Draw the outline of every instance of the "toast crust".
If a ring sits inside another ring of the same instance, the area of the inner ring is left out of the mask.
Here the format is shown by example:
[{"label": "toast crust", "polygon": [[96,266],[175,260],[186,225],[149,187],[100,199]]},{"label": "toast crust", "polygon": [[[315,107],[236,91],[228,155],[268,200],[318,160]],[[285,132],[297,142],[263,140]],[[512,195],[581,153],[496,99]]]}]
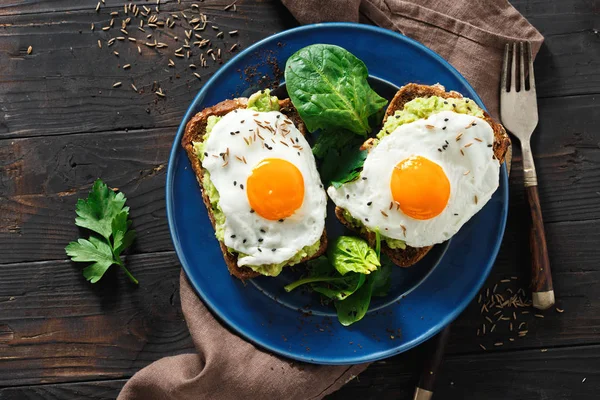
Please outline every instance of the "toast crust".
[{"label": "toast crust", "polygon": [[[187,123],[181,143],[187,154],[201,190],[203,201],[207,209],[210,221],[214,229],[216,223],[210,200],[203,187],[202,180],[204,173],[201,162],[198,157],[194,154],[193,147],[193,142],[201,142],[206,131],[207,121],[209,116],[223,116],[236,109],[247,108],[248,98],[235,98],[237,99],[223,101],[198,113]],[[226,264],[229,270],[230,274],[242,280],[253,278],[262,275],[245,266],[237,266],[238,256],[230,253],[223,241],[219,241],[220,247]],[[302,135],[306,135],[307,131],[305,126],[296,110],[289,99],[279,100],[280,111],[291,119]],[[320,239],[320,246],[317,252],[312,256],[303,258],[300,262],[304,262],[322,255],[325,251],[327,246],[327,237],[325,229]]]},{"label": "toast crust", "polygon": [[[463,98],[462,94],[454,91],[446,92],[444,87],[438,84],[432,85],[423,85],[411,83],[400,88],[390,103],[385,113],[384,122],[398,110],[402,110],[405,104],[415,98],[437,96],[444,98]],[[433,246],[418,248],[407,246],[405,250],[399,249],[392,249],[388,247],[384,240],[381,244],[381,251],[385,254],[397,265],[401,267],[410,267],[419,261],[431,250]],[[510,145],[510,139],[504,127],[499,123],[492,119],[490,115],[484,111],[484,120],[492,127],[494,134],[494,140],[493,147],[494,155],[501,163],[505,160],[506,152]],[[335,212],[336,216],[341,223],[351,230],[358,233],[373,246],[375,239],[375,234],[367,232],[366,234],[358,232],[343,216],[344,209],[336,207]],[[373,146],[374,139],[368,139],[360,148],[364,150],[370,150]]]}]

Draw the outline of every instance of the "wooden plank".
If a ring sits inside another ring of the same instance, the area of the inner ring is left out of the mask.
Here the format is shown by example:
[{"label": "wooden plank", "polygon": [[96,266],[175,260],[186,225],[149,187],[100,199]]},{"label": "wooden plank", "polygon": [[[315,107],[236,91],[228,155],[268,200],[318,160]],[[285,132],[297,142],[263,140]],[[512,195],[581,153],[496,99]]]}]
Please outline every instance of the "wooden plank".
[{"label": "wooden plank", "polygon": [[[466,400],[547,399],[594,399],[597,391],[597,381],[600,377],[600,350],[598,345],[572,348],[550,349],[543,353],[540,349],[525,351],[491,353],[476,357],[469,355],[447,357],[442,365],[435,389],[436,396],[446,399]],[[332,400],[362,399],[367,400],[411,400],[417,377],[418,363],[406,363],[415,361],[414,357],[401,355],[382,362],[375,363],[357,378],[351,381],[338,391],[325,399]],[[126,379],[91,382],[42,385],[0,389],[0,400],[39,399],[55,398],[65,400],[85,398],[94,400],[115,399]]]},{"label": "wooden plank", "polygon": [[[110,21],[106,11],[99,15],[91,10],[66,12],[62,11],[0,17],[0,23],[6,24],[0,32],[0,48],[7,56],[0,59],[0,70],[5,71],[5,77],[0,88],[3,109],[0,115],[0,138],[4,138],[86,132],[98,132],[129,128],[173,127],[179,123],[184,111],[202,85],[218,68],[218,63],[200,71],[203,81],[198,81],[187,68],[188,60],[176,59],[177,68],[167,68],[168,56],[143,46],[141,57],[132,43],[119,42],[109,48],[105,41],[118,33],[99,31],[100,27]],[[541,97],[600,92],[600,49],[596,44],[590,14],[585,12],[590,3],[583,0],[572,0],[573,9],[582,11],[570,15],[571,23],[548,37],[537,64],[538,93]],[[239,29],[240,35],[233,37],[225,36],[223,49],[239,41],[241,49],[271,34],[296,25],[279,1],[260,2],[256,0],[241,3],[237,13],[226,12],[219,7],[210,8],[209,17],[224,31]],[[149,90],[155,80],[168,92],[166,99],[159,99]],[[178,43],[164,35],[159,37],[173,49],[179,47]],[[216,31],[210,30],[202,34],[219,44],[221,39],[215,39]],[[551,18],[540,20],[540,29],[549,27]],[[138,95],[130,87],[131,82],[145,91]],[[33,55],[25,56],[28,45],[33,45]],[[132,68],[126,71],[118,67],[131,62]],[[103,48],[99,50],[96,43],[98,39],[104,40]],[[90,22],[96,22],[96,31],[90,31]],[[140,39],[144,38],[142,32],[130,33]],[[123,82],[121,87],[112,89],[114,82]],[[224,60],[230,59],[231,54],[226,50]],[[111,54],[116,49],[120,54],[118,58]],[[536,13],[542,6],[536,3]],[[183,38],[183,29],[178,33]]]},{"label": "wooden plank", "polygon": [[87,284],[81,273],[81,267],[67,261],[56,261],[22,264],[6,264],[1,267],[0,294],[0,387],[5,386],[126,377],[158,358],[190,351],[193,347],[181,310],[179,300],[179,263],[173,252],[129,256],[127,260],[128,267],[140,282],[139,287],[130,284],[124,274],[115,269],[107,272],[108,276],[95,285]]},{"label": "wooden plank", "polygon": [[[278,1],[248,1],[238,7],[238,12],[224,11],[221,2],[206,8],[210,23],[209,28],[201,32],[203,38],[210,39],[212,43],[202,50],[193,45],[191,59],[174,57],[174,51],[183,44],[185,33],[181,16],[173,30],[156,31],[151,39],[145,38],[153,30],[147,27],[145,33],[137,30],[137,24],[129,28],[129,36],[136,38],[138,42],[118,41],[109,48],[107,41],[110,37],[126,36],[115,26],[109,31],[100,30],[110,22],[109,9],[96,14],[92,6],[88,10],[80,11],[0,16],[0,49],[7,56],[0,58],[0,70],[4,71],[0,93],[2,108],[0,115],[0,138],[5,138],[72,133],[173,126],[178,125],[186,109],[203,84],[223,63],[214,61],[206,54],[209,67],[192,70],[187,66],[191,63],[200,64],[200,51],[205,52],[210,47],[222,50],[223,61],[230,59],[234,53],[267,36],[295,25],[293,20]],[[160,51],[142,44],[155,39],[170,46]],[[160,98],[151,92],[155,81],[166,93],[166,98]],[[172,2],[162,10],[177,10],[189,8]],[[216,38],[217,32],[210,26],[217,26],[225,35],[221,38]],[[169,58],[174,60],[176,67],[168,67]],[[31,55],[25,54],[29,45],[34,49]],[[238,50],[231,52],[230,47],[237,42]],[[202,76],[201,81],[193,75],[194,70]],[[122,82],[122,87],[112,88],[115,82]],[[126,64],[132,64],[128,71],[120,67]],[[130,84],[137,86],[140,93],[134,92]],[[92,22],[96,24],[95,31],[89,30]],[[238,35],[228,35],[233,30],[239,30]],[[98,49],[97,40],[102,41],[102,49]],[[115,22],[119,26],[122,17],[118,17]],[[141,47],[142,55],[138,54],[137,45]]]},{"label": "wooden plank", "polygon": [[[111,186],[120,188],[128,197],[134,225],[139,234],[133,252],[147,252],[171,250],[172,246],[165,216],[164,183],[169,152],[175,133],[175,129],[152,129],[150,130],[123,131],[4,140],[0,144],[0,247],[10,249],[4,255],[3,262],[35,261],[64,258],[64,246],[79,235],[77,228],[73,223],[75,201],[80,197],[85,197],[94,179],[101,177]],[[533,145],[536,156],[543,214],[547,223],[573,220],[600,219],[600,154],[596,127],[600,122],[600,98],[596,96],[575,96],[566,98],[543,99],[540,103],[541,120]],[[527,205],[523,195],[521,163],[516,157],[510,181],[510,218],[526,218]],[[568,118],[552,119],[553,115],[563,114],[568,111]]]},{"label": "wooden plank", "polygon": [[[475,299],[453,324],[447,351],[451,353],[473,352],[481,353],[480,343],[489,349],[495,349],[494,343],[502,342],[501,350],[509,350],[540,347],[564,346],[574,344],[599,343],[597,333],[600,328],[600,300],[597,295],[600,279],[600,253],[595,249],[600,241],[597,221],[576,222],[547,224],[546,230],[557,305],[565,313],[559,313],[553,308],[544,312],[531,308],[514,308],[496,309],[492,312],[485,314],[492,319],[493,324],[489,322],[481,312],[482,305]],[[510,288],[515,294],[520,288],[529,296],[529,277],[530,263],[528,243],[528,230],[524,229],[517,215],[509,220],[503,243],[494,268],[482,291],[483,299],[488,288],[491,294],[497,283],[497,292],[507,299],[512,295],[505,290]],[[477,337],[477,331],[483,332],[482,324],[486,325],[487,334]],[[521,337],[516,333],[520,330],[528,330],[527,336]],[[497,321],[501,315],[511,319]],[[489,333],[493,325],[496,325],[494,332]],[[513,320],[513,311],[518,319]],[[544,315],[539,319],[535,314]],[[512,323],[514,331],[509,331]],[[502,314],[494,315],[499,310]],[[511,282],[501,282],[507,279]],[[510,279],[517,276],[517,280]],[[523,310],[529,314],[522,314]]]},{"label": "wooden plank", "polygon": [[65,258],[64,245],[78,237],[78,229],[74,224],[74,209],[77,198],[86,196],[94,180],[100,176],[112,187],[118,187],[126,194],[138,236],[132,250],[138,252],[151,252],[171,250],[172,246],[166,219],[164,185],[166,174],[166,164],[174,133],[157,129],[152,130],[129,132],[111,132],[101,137],[95,134],[60,136],[52,138],[41,138],[5,141],[0,141],[3,168],[0,173],[0,186],[3,194],[0,198],[0,247],[9,249],[3,262],[33,261]]},{"label": "wooden plank", "polygon": [[600,92],[600,49],[598,45],[598,23],[600,16],[597,6],[592,2],[585,0],[548,1],[542,0],[510,0],[511,4],[522,13],[525,18],[545,36],[545,42],[536,60],[535,69],[538,96],[545,97],[596,93]]},{"label": "wooden plank", "polygon": [[[445,399],[467,400],[546,399],[591,399],[597,397],[597,382],[600,377],[600,346],[585,346],[571,348],[549,349],[545,353],[540,349],[526,351],[493,353],[475,357],[471,355],[447,357],[441,367],[434,391],[438,397]],[[417,380],[416,375],[409,377],[398,371],[402,356],[391,359],[386,363],[373,366],[329,398],[329,400],[350,398],[371,400],[412,399],[413,386]]]},{"label": "wooden plank", "polygon": [[114,380],[98,381],[75,383],[53,384],[39,385],[0,389],[0,399],[5,400],[43,400],[50,399],[73,400],[87,399],[90,400],[115,400],[126,381],[124,378],[119,380]]}]

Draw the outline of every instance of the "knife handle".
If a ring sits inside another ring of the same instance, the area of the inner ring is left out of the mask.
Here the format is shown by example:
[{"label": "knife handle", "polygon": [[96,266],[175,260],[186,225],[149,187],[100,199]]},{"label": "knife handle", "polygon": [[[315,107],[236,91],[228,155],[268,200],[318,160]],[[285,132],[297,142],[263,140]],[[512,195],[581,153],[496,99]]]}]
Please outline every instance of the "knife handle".
[{"label": "knife handle", "polygon": [[429,343],[427,351],[428,356],[425,361],[418,384],[416,388],[413,400],[429,400],[433,395],[433,388],[439,367],[441,363],[450,331],[450,325],[449,325],[433,339]]},{"label": "knife handle", "polygon": [[553,306],[555,302],[551,272],[546,241],[543,221],[537,185],[526,186],[526,191],[531,213],[530,243],[532,275],[531,276],[532,296],[533,306],[541,310],[547,309]]}]

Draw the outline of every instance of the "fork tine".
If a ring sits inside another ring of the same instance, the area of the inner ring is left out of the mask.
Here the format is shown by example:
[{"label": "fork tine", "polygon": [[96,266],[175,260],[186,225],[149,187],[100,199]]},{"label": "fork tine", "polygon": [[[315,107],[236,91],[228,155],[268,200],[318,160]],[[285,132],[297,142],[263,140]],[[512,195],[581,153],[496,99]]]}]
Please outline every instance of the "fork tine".
[{"label": "fork tine", "polygon": [[516,68],[517,48],[517,44],[513,42],[511,69],[511,80],[510,91],[516,91],[516,82],[517,78],[516,73]]},{"label": "fork tine", "polygon": [[535,85],[534,68],[533,63],[533,57],[531,43],[527,41],[527,47],[529,66],[529,76],[530,90],[535,90],[536,86]]},{"label": "fork tine", "polygon": [[509,43],[506,43],[505,47],[503,63],[501,79],[501,92],[506,92],[507,86],[508,63],[509,59],[509,50],[510,46]]},{"label": "fork tine", "polygon": [[524,43],[522,42],[519,43],[520,57],[520,91],[525,91],[525,69],[524,64],[525,60],[524,59],[525,56]]}]

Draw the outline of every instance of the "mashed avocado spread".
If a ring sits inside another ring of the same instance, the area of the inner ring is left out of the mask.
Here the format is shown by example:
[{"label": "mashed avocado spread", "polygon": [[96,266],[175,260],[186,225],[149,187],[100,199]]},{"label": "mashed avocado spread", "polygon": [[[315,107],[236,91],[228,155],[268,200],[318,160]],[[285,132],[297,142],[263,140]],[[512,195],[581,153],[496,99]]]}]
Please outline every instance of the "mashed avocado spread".
[{"label": "mashed avocado spread", "polygon": [[467,98],[444,98],[437,96],[432,96],[425,98],[416,98],[406,103],[403,109],[395,111],[394,115],[388,117],[381,130],[377,135],[377,138],[381,139],[392,132],[400,126],[420,119],[424,119],[434,114],[444,111],[453,111],[457,113],[470,115],[481,118],[484,116],[483,111],[476,103]]},{"label": "mashed avocado spread", "polygon": [[[219,205],[220,196],[216,188],[211,181],[209,172],[204,168],[202,180],[202,185],[207,196],[208,196],[215,219],[215,235],[219,241],[224,241],[224,232],[225,216]],[[247,265],[253,270],[263,275],[272,276],[278,276],[284,265],[293,265],[299,263],[303,258],[314,255],[320,247],[320,239],[312,245],[303,248],[291,258],[284,262],[278,264],[258,265]],[[276,111],[280,109],[278,100],[276,96],[270,96],[270,90],[268,89],[253,94],[248,101],[247,108],[261,112]],[[204,145],[215,125],[220,121],[222,117],[216,116],[209,116],[207,120],[206,132],[203,138],[202,142],[193,142],[193,147],[195,155],[202,161],[204,158]],[[233,254],[237,253],[240,258],[246,255],[238,252],[232,248],[228,248],[228,251]]]},{"label": "mashed avocado spread", "polygon": [[[470,115],[481,118],[484,116],[483,111],[476,103],[467,98],[444,98],[437,96],[433,96],[425,98],[416,98],[406,103],[403,109],[395,111],[393,115],[388,117],[379,133],[376,135],[379,140],[388,135],[402,125],[426,118],[441,111],[453,111],[457,113]],[[364,233],[370,231],[361,221],[352,217],[348,211],[344,210],[343,216],[354,227]],[[405,241],[389,238],[382,234],[381,237],[391,249],[406,249]],[[377,145],[378,141],[373,144]]]}]

